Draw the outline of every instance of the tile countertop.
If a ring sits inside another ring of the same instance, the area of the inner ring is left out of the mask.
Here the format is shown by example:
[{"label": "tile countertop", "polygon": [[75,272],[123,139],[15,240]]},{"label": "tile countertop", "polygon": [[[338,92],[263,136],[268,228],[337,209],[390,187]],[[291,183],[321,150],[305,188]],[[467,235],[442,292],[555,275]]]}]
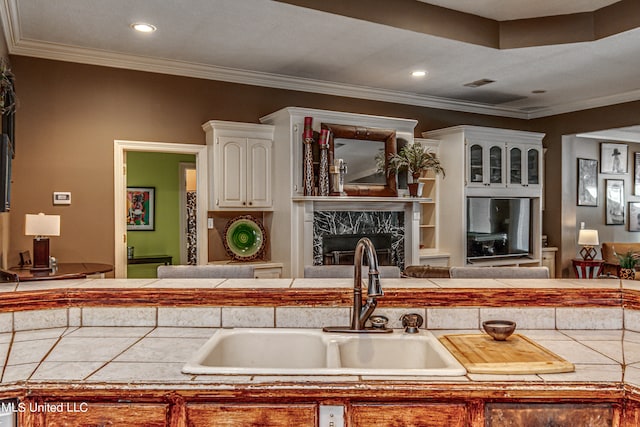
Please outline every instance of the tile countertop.
[{"label": "tile countertop", "polygon": [[[90,288],[94,289],[109,288],[133,289],[174,288],[230,289],[235,288],[245,289],[250,288],[312,289],[317,288],[353,288],[353,280],[349,278],[305,278],[257,279],[219,279],[215,278],[197,279],[97,279],[88,278],[82,279],[58,280],[0,284],[0,292]],[[382,280],[383,289],[403,289],[408,288],[437,289],[474,288],[480,289],[487,288],[498,288],[509,289],[526,288],[530,289],[543,288],[577,289],[582,288],[599,288],[640,290],[640,281],[611,279],[596,279],[592,280],[568,279],[462,279],[437,278],[429,279],[408,278],[394,279],[387,278]]]},{"label": "tile countertop", "polygon": [[[114,384],[159,387],[210,387],[273,382],[358,382],[363,380],[416,381],[437,383],[470,384],[486,382],[507,382],[535,384],[556,383],[626,383],[640,388],[640,332],[611,329],[576,330],[572,329],[519,329],[518,333],[527,336],[576,365],[574,373],[530,375],[497,375],[469,374],[459,377],[379,377],[335,376],[319,377],[186,375],[181,373],[182,366],[201,345],[216,332],[217,328],[140,326],[134,327],[86,326],[20,330],[0,334],[0,358],[3,368],[0,383],[6,385],[25,382],[32,385],[42,382],[69,382],[87,384]],[[352,279],[79,279],[0,285],[0,292],[13,292],[62,289],[98,289],[201,288],[205,289],[290,288],[306,289],[321,288],[352,288]],[[560,279],[383,279],[383,287],[387,289],[418,288],[433,289],[482,288],[592,288],[640,290],[640,282],[611,279],[590,280]],[[431,330],[436,336],[451,333],[480,333],[480,330],[441,330]]]},{"label": "tile countertop", "polygon": [[[359,382],[363,380],[410,381],[461,383],[497,382],[558,383],[566,382],[611,383],[625,382],[636,387],[640,386],[640,333],[616,330],[524,330],[518,331],[576,365],[573,373],[529,375],[504,375],[470,374],[458,377],[426,377],[290,376],[194,375],[181,373],[182,366],[201,345],[217,331],[212,328],[137,327],[70,327],[22,331],[0,334],[0,356],[4,362],[1,383],[7,385],[17,382],[34,385],[39,382],[70,382],[88,384],[102,384],[149,385],[169,387],[194,387],[218,384],[254,384],[268,382]],[[459,330],[451,331],[434,331],[435,335],[454,333],[479,333],[480,331]]]}]

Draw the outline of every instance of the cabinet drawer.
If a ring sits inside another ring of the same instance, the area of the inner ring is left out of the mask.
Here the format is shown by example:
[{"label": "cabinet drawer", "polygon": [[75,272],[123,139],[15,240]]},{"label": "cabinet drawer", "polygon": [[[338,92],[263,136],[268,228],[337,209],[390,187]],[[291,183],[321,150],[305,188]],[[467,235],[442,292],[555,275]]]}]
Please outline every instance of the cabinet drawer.
[{"label": "cabinet drawer", "polygon": [[45,426],[50,427],[84,426],[88,427],[101,426],[155,427],[166,426],[167,422],[168,406],[161,404],[146,404],[140,403],[124,404],[116,403],[112,404],[102,403],[68,402],[53,402],[45,404],[52,410],[45,408],[40,412],[45,411]]},{"label": "cabinet drawer", "polygon": [[499,403],[488,403],[485,408],[486,427],[508,427],[512,426],[543,427],[547,426],[562,427],[588,426],[593,427],[609,427],[619,424],[614,422],[614,416],[613,405],[609,404],[521,404]]},{"label": "cabinet drawer", "polygon": [[187,406],[187,425],[191,427],[243,427],[247,426],[274,427],[315,427],[317,423],[317,406],[313,404],[287,405],[240,405],[206,404],[192,404]]},{"label": "cabinet drawer", "polygon": [[374,426],[379,427],[393,427],[397,426],[410,427],[463,427],[468,426],[466,405],[461,404],[355,404],[351,406],[349,426],[354,427]]}]

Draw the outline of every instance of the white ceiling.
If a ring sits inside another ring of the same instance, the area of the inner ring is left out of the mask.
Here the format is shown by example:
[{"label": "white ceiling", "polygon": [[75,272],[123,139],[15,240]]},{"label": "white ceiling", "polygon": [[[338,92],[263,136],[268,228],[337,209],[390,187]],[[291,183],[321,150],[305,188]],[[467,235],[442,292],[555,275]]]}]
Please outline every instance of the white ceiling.
[{"label": "white ceiling", "polygon": [[[306,91],[512,117],[532,118],[640,99],[640,28],[592,42],[502,50],[465,43],[268,0],[191,0],[184,2],[173,0],[4,0],[0,6],[0,17],[10,53],[14,54]],[[496,19],[536,16],[598,9],[616,0],[508,0],[427,0],[431,3],[480,14]],[[150,22],[159,28],[154,34],[138,34],[128,27],[136,21]],[[479,88],[467,88],[463,84],[484,78],[495,80],[492,84]],[[424,68],[430,73],[423,79],[411,78],[410,71]],[[532,94],[533,90],[547,90],[541,94]]]}]

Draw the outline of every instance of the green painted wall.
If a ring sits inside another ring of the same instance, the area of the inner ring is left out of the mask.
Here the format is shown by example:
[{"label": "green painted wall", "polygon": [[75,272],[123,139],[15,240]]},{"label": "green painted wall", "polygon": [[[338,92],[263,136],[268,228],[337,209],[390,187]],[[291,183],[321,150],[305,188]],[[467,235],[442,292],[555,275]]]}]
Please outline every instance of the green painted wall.
[{"label": "green painted wall", "polygon": [[[135,255],[172,255],[174,264],[180,263],[180,225],[179,162],[195,162],[195,155],[142,152],[126,152],[127,172],[127,187],[155,187],[155,231],[127,231],[128,246],[133,246]],[[135,278],[151,278],[156,277],[157,264],[128,265],[128,277]]]}]

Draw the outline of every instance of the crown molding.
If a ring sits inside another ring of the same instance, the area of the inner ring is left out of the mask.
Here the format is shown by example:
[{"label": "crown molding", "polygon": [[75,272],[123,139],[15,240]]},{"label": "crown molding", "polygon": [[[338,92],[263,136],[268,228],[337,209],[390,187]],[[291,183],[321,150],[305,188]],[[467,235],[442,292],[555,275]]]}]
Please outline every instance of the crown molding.
[{"label": "crown molding", "polygon": [[529,111],[525,111],[515,108],[503,107],[389,90],[274,74],[228,68],[188,62],[137,56],[57,44],[22,40],[17,44],[9,45],[9,54],[125,69],[220,81],[288,90],[354,98],[470,113],[522,119],[533,119],[627,102],[640,100],[640,89],[630,92],[611,95]]},{"label": "crown molding", "polygon": [[533,119],[568,113],[596,108],[640,100],[640,89],[638,89],[633,91],[610,95],[574,102],[558,105],[533,111],[528,114],[528,119]]},{"label": "crown molding", "polygon": [[8,47],[10,54],[109,67],[198,78],[281,89],[371,100],[488,115],[526,119],[528,114],[517,109],[505,107],[494,107],[478,103],[466,102],[436,97],[382,89],[267,73],[243,70],[189,62],[138,56],[58,44],[27,40],[22,40]]}]

